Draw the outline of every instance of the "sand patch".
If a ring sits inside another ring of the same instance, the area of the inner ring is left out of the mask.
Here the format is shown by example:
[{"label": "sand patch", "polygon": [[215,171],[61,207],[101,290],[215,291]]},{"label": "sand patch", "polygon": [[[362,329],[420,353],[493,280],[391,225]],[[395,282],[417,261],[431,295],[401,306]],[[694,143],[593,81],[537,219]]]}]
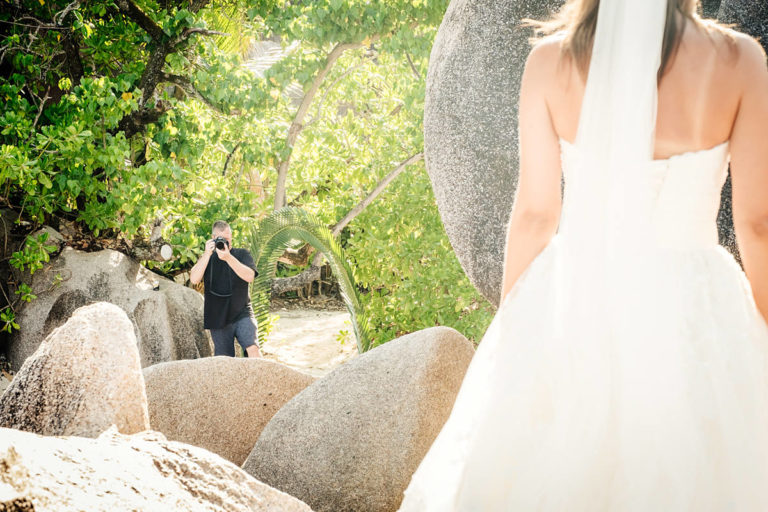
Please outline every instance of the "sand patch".
[{"label": "sand patch", "polygon": [[323,376],[339,365],[357,355],[357,349],[349,314],[346,310],[334,311],[298,308],[294,309],[277,308],[271,312],[280,316],[273,331],[262,348],[262,352],[265,358],[279,362],[297,370],[318,377]]}]

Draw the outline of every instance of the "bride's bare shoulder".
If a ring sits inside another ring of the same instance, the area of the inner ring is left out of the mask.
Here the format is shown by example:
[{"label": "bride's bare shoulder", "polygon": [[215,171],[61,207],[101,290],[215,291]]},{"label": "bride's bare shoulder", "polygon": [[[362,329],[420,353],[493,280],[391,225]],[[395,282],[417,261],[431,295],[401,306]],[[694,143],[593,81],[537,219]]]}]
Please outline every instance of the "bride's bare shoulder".
[{"label": "bride's bare shoulder", "polygon": [[562,49],[565,36],[565,32],[558,32],[542,38],[535,42],[532,47],[527,59],[526,66],[550,67],[556,65],[560,60],[563,54]]},{"label": "bride's bare shoulder", "polygon": [[698,33],[701,47],[706,46],[712,48],[712,42],[722,61],[725,65],[734,69],[738,68],[742,70],[751,68],[755,70],[766,67],[766,54],[760,43],[754,38],[744,33],[729,27],[721,25],[713,20],[699,20],[699,25],[701,29]]},{"label": "bride's bare shoulder", "polygon": [[753,74],[761,74],[768,71],[768,64],[765,50],[757,40],[745,34],[734,31],[734,37],[738,50],[738,66],[749,75]]},{"label": "bride's bare shoulder", "polygon": [[763,95],[764,88],[768,82],[768,62],[765,51],[759,42],[751,36],[729,28],[720,28],[721,47],[725,47],[729,50],[721,53],[728,71],[729,79],[734,86],[741,86],[742,93],[746,93],[754,88],[760,88]]},{"label": "bride's bare shoulder", "polygon": [[542,85],[553,83],[552,79],[558,76],[562,69],[562,64],[570,59],[569,55],[563,51],[563,42],[565,34],[560,32],[547,36],[537,41],[533,46],[527,58],[525,65],[525,74],[529,76],[532,80],[541,81]]}]

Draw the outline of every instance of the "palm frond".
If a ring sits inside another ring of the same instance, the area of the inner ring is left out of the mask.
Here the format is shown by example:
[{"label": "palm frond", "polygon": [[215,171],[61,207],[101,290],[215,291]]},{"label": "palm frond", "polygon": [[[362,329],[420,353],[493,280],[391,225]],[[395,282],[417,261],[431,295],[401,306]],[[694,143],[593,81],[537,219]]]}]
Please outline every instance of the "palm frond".
[{"label": "palm frond", "polygon": [[204,11],[204,18],[208,27],[213,30],[227,34],[227,36],[212,36],[216,43],[217,47],[223,51],[240,55],[244,55],[253,42],[252,38],[244,35],[244,26],[247,22],[245,15],[234,6],[228,13],[226,9],[211,9]]},{"label": "palm frond", "polygon": [[[255,316],[260,325],[264,325],[268,319],[271,287],[271,283],[275,276],[277,260],[295,239],[308,243],[325,256],[340,285],[342,298],[349,312],[357,342],[358,352],[362,353],[370,349],[370,332],[368,320],[362,308],[358,291],[355,285],[352,271],[341,247],[329,229],[316,217],[305,210],[294,207],[285,207],[264,218],[252,229],[250,239],[251,252],[259,274],[254,280],[251,290],[251,298]],[[263,331],[259,329],[258,336],[260,345],[265,341]]]},{"label": "palm frond", "polygon": [[[293,52],[299,50],[299,41],[293,41],[284,48],[281,43],[269,40],[264,40],[260,41],[254,41],[248,48],[243,63],[243,67],[249,70],[259,77],[263,77],[266,71]],[[293,106],[298,107],[304,95],[304,91],[302,85],[295,80],[285,86],[282,94]]]}]

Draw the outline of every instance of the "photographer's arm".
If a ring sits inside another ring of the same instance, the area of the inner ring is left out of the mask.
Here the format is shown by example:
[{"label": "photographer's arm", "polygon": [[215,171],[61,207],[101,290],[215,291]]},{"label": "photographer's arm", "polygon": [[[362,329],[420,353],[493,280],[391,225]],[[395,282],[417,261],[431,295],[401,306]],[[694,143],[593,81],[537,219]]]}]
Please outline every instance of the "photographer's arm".
[{"label": "photographer's arm", "polygon": [[203,278],[205,270],[209,262],[214,246],[213,240],[208,240],[206,244],[204,253],[190,271],[190,283],[197,285]]},{"label": "photographer's arm", "polygon": [[247,282],[252,282],[255,276],[255,273],[253,269],[240,262],[237,258],[235,258],[228,249],[224,250],[217,250],[218,257],[229,265],[239,278]]}]

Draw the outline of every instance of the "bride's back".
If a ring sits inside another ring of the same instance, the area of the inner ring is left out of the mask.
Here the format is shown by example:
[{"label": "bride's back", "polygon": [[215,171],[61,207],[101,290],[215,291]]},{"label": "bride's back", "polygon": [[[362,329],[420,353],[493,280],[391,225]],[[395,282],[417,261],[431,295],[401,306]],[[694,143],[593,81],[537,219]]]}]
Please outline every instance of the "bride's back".
[{"label": "bride's back", "polygon": [[[709,27],[687,21],[678,50],[672,57],[659,84],[655,158],[660,159],[685,152],[711,148],[729,139],[738,113],[744,86],[740,79],[746,74],[743,52],[754,51],[754,40],[731,30]],[[561,38],[554,37],[541,43],[538,50],[549,55],[552,77],[546,96],[554,128],[559,136],[569,141],[575,140],[585,85],[585,81],[571,57],[560,55]]]},{"label": "bride's back", "polygon": [[[768,189],[768,145],[765,134],[768,124],[768,69],[765,52],[755,39],[735,31],[710,25],[691,14],[681,34],[681,43],[668,62],[659,84],[658,109],[654,158],[662,161],[672,156],[720,147],[728,151],[730,157],[733,221],[742,261],[760,309],[768,319]],[[531,244],[532,249],[506,261],[503,292],[507,291],[540,248],[557,230],[561,218],[562,204],[561,187],[562,169],[560,140],[575,142],[585,85],[586,66],[561,50],[566,43],[582,61],[588,47],[589,15],[558,22],[550,26],[561,31],[540,41],[531,51],[522,77],[518,112],[519,178],[508,229],[506,254],[514,254],[520,245]],[[599,6],[599,0],[568,0],[566,7],[578,9],[570,12],[591,13]],[[689,13],[696,4],[695,0],[668,0],[678,6],[678,19],[682,19],[680,5],[686,5]],[[690,190],[679,186],[674,197],[684,197]],[[693,165],[692,154],[685,161]],[[553,33],[545,27],[540,33]],[[720,153],[707,153],[713,159]],[[678,211],[685,211],[682,202]]]}]

